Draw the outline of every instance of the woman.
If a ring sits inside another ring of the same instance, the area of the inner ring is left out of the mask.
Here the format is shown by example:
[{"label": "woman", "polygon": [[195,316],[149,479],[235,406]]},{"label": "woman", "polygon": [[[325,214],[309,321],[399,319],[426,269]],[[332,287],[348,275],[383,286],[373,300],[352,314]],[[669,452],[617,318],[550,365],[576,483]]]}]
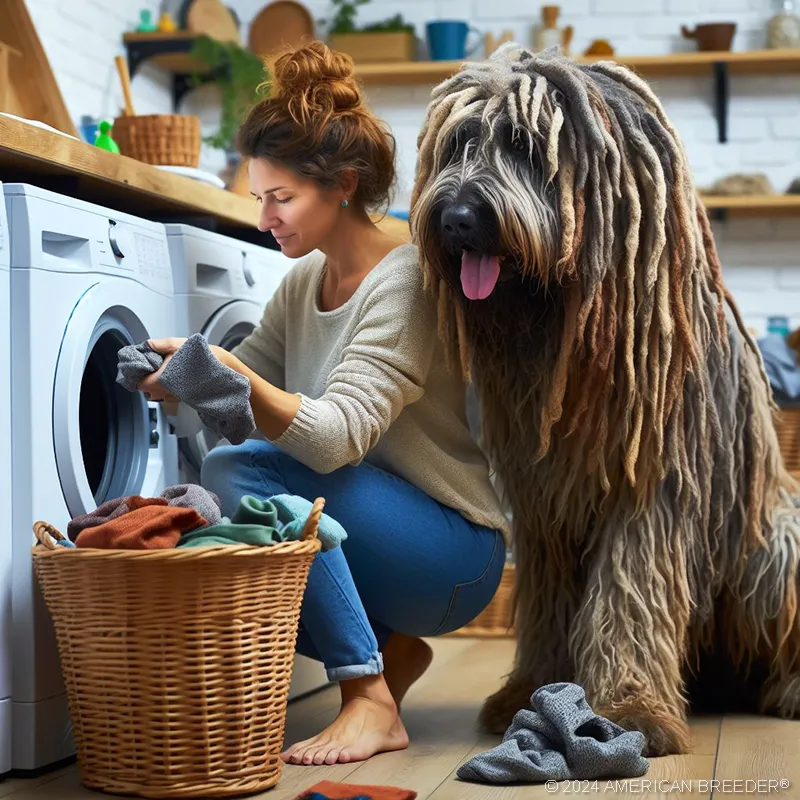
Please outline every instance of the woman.
[{"label": "woman", "polygon": [[[253,416],[264,439],[214,449],[204,461],[201,482],[219,495],[229,516],[244,494],[266,497],[281,493],[326,498],[326,510],[349,534],[343,546],[318,555],[310,568],[296,651],[324,662],[330,680],[339,682],[343,706],[336,720],[318,736],[290,747],[283,756],[288,763],[317,764],[363,760],[378,752],[405,748],[409,741],[398,710],[404,695],[430,664],[432,651],[419,637],[446,633],[466,624],[488,605],[498,585],[504,564],[507,523],[490,481],[486,460],[468,432],[464,384],[447,369],[437,336],[435,310],[423,289],[416,248],[391,238],[373,224],[367,211],[386,203],[394,181],[394,140],[365,106],[354,78],[352,60],[316,41],[276,59],[273,94],[252,110],[239,133],[239,149],[249,160],[250,189],[261,205],[258,229],[272,232],[286,256],[303,259],[294,266],[265,309],[260,326],[231,353],[213,349],[220,361],[250,379]],[[140,385],[152,398],[164,397],[157,372]],[[169,339],[150,343],[168,359],[184,340]]]}]

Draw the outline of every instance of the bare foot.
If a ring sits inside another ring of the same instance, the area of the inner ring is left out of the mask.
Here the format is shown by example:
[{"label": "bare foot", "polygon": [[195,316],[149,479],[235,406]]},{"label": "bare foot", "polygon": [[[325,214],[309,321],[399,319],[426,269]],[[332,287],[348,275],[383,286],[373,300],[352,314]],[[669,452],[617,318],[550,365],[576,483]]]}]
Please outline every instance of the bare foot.
[{"label": "bare foot", "polygon": [[285,763],[309,765],[344,763],[366,760],[377,753],[404,749],[408,746],[409,739],[395,703],[382,675],[378,675],[341,682],[342,708],[333,723],[316,736],[293,745],[281,755]]},{"label": "bare foot", "polygon": [[393,632],[382,652],[384,660],[384,675],[387,685],[398,708],[409,689],[425,672],[431,664],[433,657],[433,652],[430,646],[420,638],[412,637]]}]

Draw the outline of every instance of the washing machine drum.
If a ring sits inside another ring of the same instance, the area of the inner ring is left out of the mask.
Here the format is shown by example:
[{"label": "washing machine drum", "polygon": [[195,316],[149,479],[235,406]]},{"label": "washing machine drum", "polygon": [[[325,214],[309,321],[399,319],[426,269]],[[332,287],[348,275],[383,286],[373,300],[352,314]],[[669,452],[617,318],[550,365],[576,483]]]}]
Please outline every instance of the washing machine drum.
[{"label": "washing machine drum", "polygon": [[[204,326],[202,333],[210,345],[216,345],[230,351],[243,341],[258,325],[263,309],[253,303],[236,301],[223,307]],[[201,465],[208,452],[219,444],[223,444],[227,441],[211,431],[205,429],[194,436],[182,438],[179,443],[182,465],[194,482],[199,480]]]},{"label": "washing machine drum", "polygon": [[[131,308],[118,306],[119,288],[113,300],[108,287],[100,284],[85,295],[74,311],[62,341],[56,372],[53,395],[53,432],[57,469],[67,507],[72,517],[88,512],[110,499],[153,491],[162,467],[154,455],[159,443],[157,405],[148,403],[144,393],[131,393],[116,383],[118,350],[124,346],[141,342],[150,337],[147,324]],[[132,306],[130,295],[125,301]]]}]

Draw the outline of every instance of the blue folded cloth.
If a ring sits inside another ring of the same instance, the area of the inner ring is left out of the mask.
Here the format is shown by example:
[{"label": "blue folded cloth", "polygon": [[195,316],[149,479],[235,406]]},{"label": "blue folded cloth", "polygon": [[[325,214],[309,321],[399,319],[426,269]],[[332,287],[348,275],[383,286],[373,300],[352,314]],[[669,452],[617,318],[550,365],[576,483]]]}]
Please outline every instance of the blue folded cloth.
[{"label": "blue folded cloth", "polygon": [[[314,504],[302,497],[288,494],[274,495],[270,499],[278,511],[279,519],[295,533],[294,538],[298,538]],[[340,546],[347,537],[346,531],[336,520],[322,512],[319,523],[318,532],[322,550],[326,551]]]},{"label": "blue folded cloth", "polygon": [[[246,544],[260,546],[270,545],[280,542],[299,540],[313,506],[311,502],[301,497],[282,493],[265,500],[246,495],[241,498],[239,505],[230,519],[223,517],[217,524],[187,532],[180,539],[178,547],[201,547],[231,544]],[[338,546],[347,538],[346,532],[336,520],[323,513],[318,526],[318,535],[323,552]]]},{"label": "blue folded cloth", "polygon": [[779,334],[768,334],[757,341],[762,357],[766,373],[776,399],[780,402],[784,400],[795,401],[800,397],[800,371],[798,367],[796,353],[787,342],[785,337]]}]

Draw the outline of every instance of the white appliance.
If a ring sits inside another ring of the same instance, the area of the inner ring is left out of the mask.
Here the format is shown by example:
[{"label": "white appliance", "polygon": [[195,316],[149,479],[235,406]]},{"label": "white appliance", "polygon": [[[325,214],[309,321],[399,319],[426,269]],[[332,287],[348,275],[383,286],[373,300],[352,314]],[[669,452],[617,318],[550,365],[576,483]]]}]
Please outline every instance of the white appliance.
[{"label": "white appliance", "polygon": [[[201,332],[209,343],[231,349],[243,340],[259,324],[266,304],[296,260],[288,258],[280,252],[184,224],[165,224],[173,272],[177,327],[174,335],[185,337]],[[201,463],[205,456],[219,441],[210,431],[202,430],[195,436],[182,438],[179,444],[181,480],[198,483]],[[328,684],[324,669],[319,662],[297,655],[295,659],[289,698],[295,698]]]},{"label": "white appliance", "polygon": [[117,352],[123,346],[173,334],[173,286],[164,226],[23,184],[6,184],[4,190],[11,234],[12,432],[12,558],[13,562],[12,665],[13,769],[34,770],[73,755],[74,747],[52,625],[33,573],[30,554],[33,521],[44,519],[65,533],[68,521],[95,508],[108,499],[133,494],[153,496],[177,481],[177,442],[158,403],[148,403],[143,393],[131,393],[116,384]]},{"label": "white appliance", "polygon": [[10,410],[10,364],[11,358],[9,314],[10,280],[9,270],[10,258],[10,245],[5,204],[0,183],[0,775],[11,770],[11,635],[10,631],[11,617],[11,460],[10,443],[11,433]]}]

